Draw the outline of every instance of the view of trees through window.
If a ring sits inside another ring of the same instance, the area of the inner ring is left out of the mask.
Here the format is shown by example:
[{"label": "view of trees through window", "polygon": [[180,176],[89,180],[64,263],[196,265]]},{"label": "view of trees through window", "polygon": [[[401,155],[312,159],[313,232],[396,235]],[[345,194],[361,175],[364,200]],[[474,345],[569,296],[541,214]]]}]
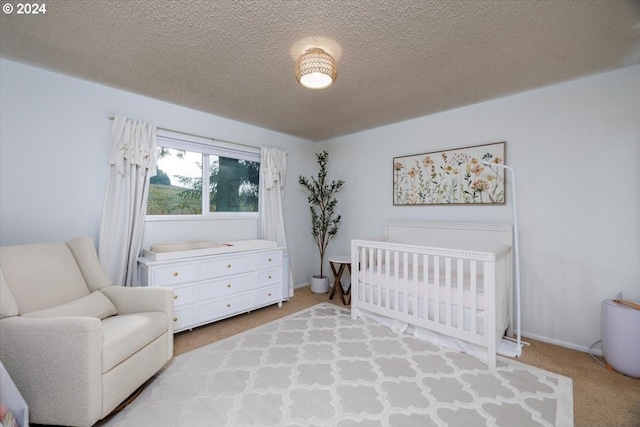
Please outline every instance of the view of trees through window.
[{"label": "view of trees through window", "polygon": [[199,215],[216,212],[258,212],[259,162],[244,160],[164,147],[158,147],[158,165],[157,176],[151,177],[147,211],[147,215]]}]

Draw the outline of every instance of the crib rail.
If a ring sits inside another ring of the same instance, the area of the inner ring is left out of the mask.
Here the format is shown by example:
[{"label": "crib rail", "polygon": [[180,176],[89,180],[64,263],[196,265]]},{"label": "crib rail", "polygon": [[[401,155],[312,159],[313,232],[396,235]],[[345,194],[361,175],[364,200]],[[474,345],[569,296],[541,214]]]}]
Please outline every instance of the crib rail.
[{"label": "crib rail", "polygon": [[353,240],[351,247],[352,275],[351,279],[352,295],[351,306],[353,319],[365,311],[432,331],[486,348],[488,365],[495,367],[495,356],[500,339],[511,323],[512,311],[512,293],[511,246],[502,245],[491,251],[470,250],[445,247],[432,247],[391,241],[382,238],[370,240]]}]

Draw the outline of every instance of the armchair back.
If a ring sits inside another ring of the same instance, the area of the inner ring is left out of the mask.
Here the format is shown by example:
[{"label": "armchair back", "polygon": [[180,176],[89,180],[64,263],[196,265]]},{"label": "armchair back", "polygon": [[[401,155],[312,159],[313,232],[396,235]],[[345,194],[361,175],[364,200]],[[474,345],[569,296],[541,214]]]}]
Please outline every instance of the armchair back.
[{"label": "armchair back", "polygon": [[8,246],[0,248],[0,269],[7,289],[15,301],[20,315],[51,308],[72,302],[88,295],[93,291],[109,285],[110,281],[100,266],[92,239],[85,236],[66,243],[44,243]]}]

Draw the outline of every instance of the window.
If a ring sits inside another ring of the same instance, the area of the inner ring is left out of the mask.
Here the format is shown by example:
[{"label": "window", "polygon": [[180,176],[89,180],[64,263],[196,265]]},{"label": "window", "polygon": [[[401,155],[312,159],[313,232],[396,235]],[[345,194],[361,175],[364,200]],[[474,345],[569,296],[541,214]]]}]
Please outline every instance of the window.
[{"label": "window", "polygon": [[260,157],[259,150],[209,139],[163,131],[158,133],[158,155],[157,176],[151,177],[147,209],[147,215],[167,216],[190,215],[214,215],[221,212],[230,213],[258,213],[258,205]]}]

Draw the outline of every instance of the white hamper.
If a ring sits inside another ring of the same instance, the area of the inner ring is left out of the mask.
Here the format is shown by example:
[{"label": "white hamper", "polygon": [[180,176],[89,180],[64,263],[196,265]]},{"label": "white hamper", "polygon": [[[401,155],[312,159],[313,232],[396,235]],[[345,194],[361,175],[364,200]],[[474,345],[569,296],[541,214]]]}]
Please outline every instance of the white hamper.
[{"label": "white hamper", "polygon": [[631,377],[640,378],[640,310],[635,309],[613,301],[614,300],[606,300],[602,302],[601,318],[602,340],[602,346],[603,354],[607,363],[615,370]]}]

